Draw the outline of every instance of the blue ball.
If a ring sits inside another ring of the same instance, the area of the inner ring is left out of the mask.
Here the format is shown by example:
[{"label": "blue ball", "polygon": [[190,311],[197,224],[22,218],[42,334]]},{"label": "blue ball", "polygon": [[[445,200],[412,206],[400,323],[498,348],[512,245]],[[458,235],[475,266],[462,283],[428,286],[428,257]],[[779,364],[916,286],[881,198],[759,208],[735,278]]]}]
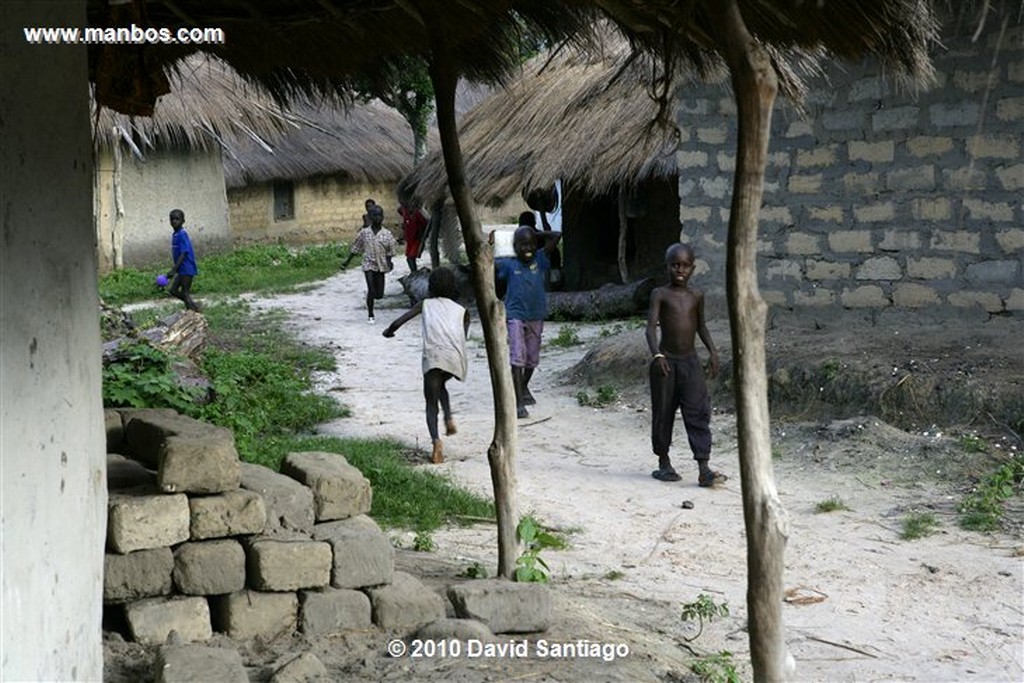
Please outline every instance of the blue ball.
[{"label": "blue ball", "polygon": [[169,282],[167,276],[163,274],[159,274],[156,278],[156,285],[159,287],[166,287]]}]

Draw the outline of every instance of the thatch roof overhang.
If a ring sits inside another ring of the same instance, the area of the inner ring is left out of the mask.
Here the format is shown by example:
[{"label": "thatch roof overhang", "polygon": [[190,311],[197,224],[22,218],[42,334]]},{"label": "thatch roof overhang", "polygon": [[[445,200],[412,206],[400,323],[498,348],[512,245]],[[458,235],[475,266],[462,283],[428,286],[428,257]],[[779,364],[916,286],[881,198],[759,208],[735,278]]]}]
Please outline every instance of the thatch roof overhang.
[{"label": "thatch roof overhang", "polygon": [[[343,107],[333,102],[296,104],[293,109],[296,119],[288,124],[285,133],[264,144],[251,141],[236,147],[225,155],[225,177],[228,188],[278,180],[297,180],[327,176],[339,176],[350,181],[372,183],[395,183],[412,170],[414,143],[412,130],[404,118],[396,111],[376,101],[365,104],[353,104]],[[431,148],[436,146],[436,132],[428,135]]]},{"label": "thatch roof overhang", "polygon": [[[617,25],[637,48],[656,54],[670,70],[685,64],[701,74],[711,72],[721,62],[713,9],[718,0],[396,0],[296,0],[292,2],[204,0],[143,0],[129,4],[110,4],[104,0],[88,0],[89,21],[91,26],[217,27],[226,31],[224,44],[152,44],[134,47],[91,45],[91,77],[97,84],[101,103],[142,114],[162,87],[159,75],[162,66],[200,49],[219,55],[245,76],[260,81],[279,97],[307,88],[345,89],[357,75],[380,73],[390,57],[410,54],[429,55],[431,47],[442,44],[461,74],[473,80],[503,77],[519,60],[517,38],[525,29],[554,43],[564,38],[590,36],[602,17]],[[815,57],[822,50],[847,59],[874,54],[886,64],[890,73],[925,79],[931,74],[928,50],[936,36],[936,22],[930,0],[832,0],[813,2],[798,0],[738,0],[739,9],[753,37],[773,49],[773,63],[780,74],[784,93],[798,86],[799,70],[791,68],[791,58]]]},{"label": "thatch roof overhang", "polygon": [[[559,178],[583,194],[598,195],[619,186],[630,188],[650,179],[675,177],[677,129],[670,117],[661,116],[660,104],[652,91],[651,74],[657,69],[650,55],[631,55],[624,41],[618,40],[602,59],[584,52],[564,51],[551,57],[544,55],[525,65],[519,77],[471,110],[460,123],[460,135],[469,183],[479,204],[499,205],[524,191],[549,187]],[[403,182],[403,189],[428,206],[447,197],[447,178],[440,153],[432,153]]]},{"label": "thatch roof overhang", "polygon": [[94,135],[96,149],[112,149],[116,144],[129,148],[135,156],[143,158],[149,150],[203,150],[265,144],[300,120],[277,104],[264,88],[243,79],[230,66],[215,57],[199,53],[190,56],[177,65],[167,68],[170,91],[157,100],[152,116],[130,116],[102,106],[97,112],[96,97],[92,100]]}]

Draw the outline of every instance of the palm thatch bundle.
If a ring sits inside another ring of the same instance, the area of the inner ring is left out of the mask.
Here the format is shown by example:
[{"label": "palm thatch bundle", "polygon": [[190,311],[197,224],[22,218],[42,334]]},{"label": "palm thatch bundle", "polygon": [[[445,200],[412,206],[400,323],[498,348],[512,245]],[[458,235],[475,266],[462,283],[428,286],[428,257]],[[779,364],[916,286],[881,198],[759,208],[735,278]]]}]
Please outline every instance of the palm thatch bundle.
[{"label": "palm thatch bundle", "polygon": [[[330,175],[339,175],[357,182],[396,182],[412,169],[414,145],[412,130],[404,118],[395,110],[377,101],[344,107],[330,101],[316,103],[306,100],[290,108],[292,117],[286,125],[285,132],[264,144],[251,140],[234,147],[225,157],[225,177],[228,188],[276,180],[294,180]],[[435,147],[437,135],[428,136],[429,144]]]},{"label": "palm thatch bundle", "polygon": [[[523,67],[521,76],[471,110],[460,123],[460,138],[465,154],[467,177],[479,204],[497,206],[521,192],[550,187],[559,177],[584,194],[599,195],[618,185],[631,187],[649,178],[670,178],[676,175],[675,147],[679,132],[674,123],[661,115],[660,104],[651,91],[651,75],[658,70],[649,55],[632,55],[622,39],[601,55],[573,50],[538,57]],[[447,178],[441,156],[437,153],[426,158],[403,183],[403,189],[428,206],[447,197]]]},{"label": "palm thatch bundle", "polygon": [[98,149],[110,149],[117,145],[125,145],[141,159],[148,149],[206,150],[220,147],[229,148],[249,142],[262,145],[269,139],[280,135],[295,119],[272,99],[265,88],[246,81],[229,65],[214,57],[196,53],[167,71],[171,91],[158,98],[152,117],[131,117],[102,106],[97,114],[95,99],[93,103],[94,143]]}]

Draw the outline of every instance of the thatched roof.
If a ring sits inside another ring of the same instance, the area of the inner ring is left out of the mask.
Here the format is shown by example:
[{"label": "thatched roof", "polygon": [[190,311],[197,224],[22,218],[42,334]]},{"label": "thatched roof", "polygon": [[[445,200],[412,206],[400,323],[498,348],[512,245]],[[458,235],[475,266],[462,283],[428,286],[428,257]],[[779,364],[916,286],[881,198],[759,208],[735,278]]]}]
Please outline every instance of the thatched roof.
[{"label": "thatched roof", "polygon": [[260,143],[282,133],[295,118],[277,105],[264,88],[244,80],[227,64],[211,55],[194,54],[167,72],[171,90],[157,100],[152,117],[130,117],[105,107],[96,115],[93,101],[94,142],[97,148],[108,149],[116,144],[125,145],[142,158],[148,149],[207,149]]},{"label": "thatched roof", "polygon": [[[288,126],[285,134],[263,146],[251,141],[235,148],[225,155],[225,178],[228,188],[275,180],[292,180],[330,175],[339,175],[358,182],[396,182],[412,170],[414,144],[412,130],[404,118],[395,110],[377,101],[368,104],[341,106],[333,103],[297,104],[292,110],[297,119]],[[437,136],[432,132],[428,137],[430,147],[437,147]]]},{"label": "thatched roof", "polygon": [[[281,96],[301,87],[346,87],[356,76],[381,73],[390,58],[411,54],[428,55],[435,49],[444,50],[461,74],[477,80],[504,75],[519,59],[519,37],[525,31],[546,37],[551,45],[563,38],[591,35],[600,17],[618,25],[634,44],[661,56],[669,67],[688,64],[705,74],[720,62],[722,43],[715,10],[723,0],[461,0],[297,0],[288,3],[275,0],[183,0],[112,4],[104,0],[86,0],[90,26],[125,26],[131,23],[175,29],[181,26],[218,27],[225,31],[226,41],[217,45],[152,44],[135,53],[116,45],[90,47],[92,78],[102,93],[101,102],[116,102],[124,110],[145,111],[146,104],[161,87],[156,69],[200,48],[216,53],[247,77],[256,78]],[[791,54],[824,51],[846,59],[874,55],[883,60],[889,71],[921,78],[929,75],[928,47],[935,37],[936,25],[929,0],[831,0],[814,2],[791,0],[737,0],[737,5],[752,36],[775,49],[774,64],[785,75]]]},{"label": "thatched roof", "polygon": [[[544,54],[526,65],[518,79],[496,91],[462,118],[459,131],[468,180],[479,204],[498,205],[524,190],[549,187],[560,177],[576,191],[598,195],[617,185],[633,186],[650,178],[669,178],[676,175],[675,150],[678,132],[672,121],[657,121],[660,106],[650,93],[651,57],[631,58],[625,41],[617,41],[603,59],[568,49],[552,57]],[[447,178],[440,153],[429,155],[402,184],[407,191],[428,206],[447,197]]]}]

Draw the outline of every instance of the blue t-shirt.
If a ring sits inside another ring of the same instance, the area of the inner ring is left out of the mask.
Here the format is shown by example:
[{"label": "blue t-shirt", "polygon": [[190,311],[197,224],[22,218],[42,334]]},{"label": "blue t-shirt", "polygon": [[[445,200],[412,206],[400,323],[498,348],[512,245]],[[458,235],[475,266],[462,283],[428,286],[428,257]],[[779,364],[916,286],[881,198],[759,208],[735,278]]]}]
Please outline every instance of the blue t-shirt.
[{"label": "blue t-shirt", "polygon": [[537,250],[532,261],[524,264],[517,258],[500,258],[495,261],[496,276],[508,284],[504,299],[507,319],[529,321],[544,320],[547,316],[547,295],[545,289],[546,274],[550,269],[550,261],[545,251]]},{"label": "blue t-shirt", "polygon": [[173,233],[172,238],[172,264],[176,264],[180,256],[184,253],[185,257],[180,266],[176,272],[181,275],[191,275],[193,276],[198,274],[194,251],[189,237],[185,229],[181,228]]}]

